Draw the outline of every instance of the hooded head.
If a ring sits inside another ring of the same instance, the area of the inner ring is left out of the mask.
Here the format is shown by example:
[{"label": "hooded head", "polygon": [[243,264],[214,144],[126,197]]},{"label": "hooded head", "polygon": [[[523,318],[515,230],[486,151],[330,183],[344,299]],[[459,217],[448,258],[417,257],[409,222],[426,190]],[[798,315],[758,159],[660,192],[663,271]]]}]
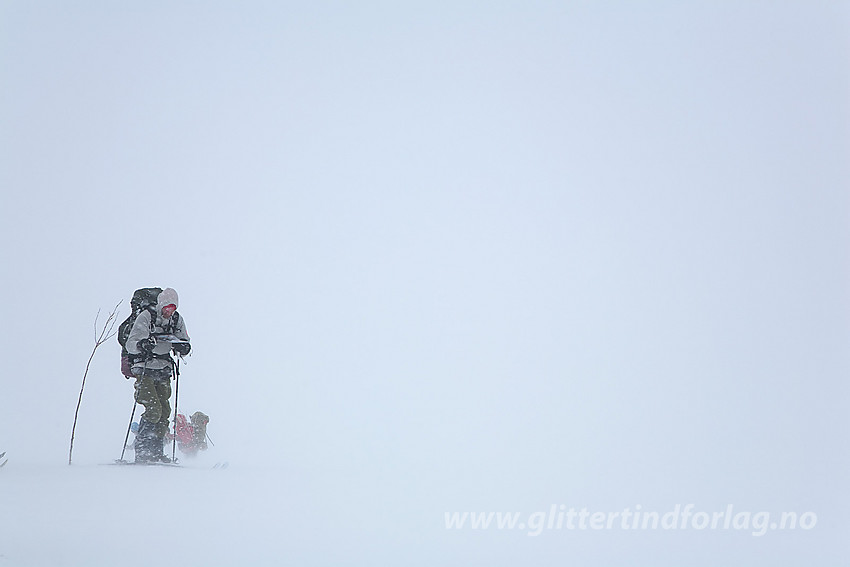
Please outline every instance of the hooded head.
[{"label": "hooded head", "polygon": [[156,310],[164,317],[168,318],[178,308],[178,296],[176,291],[172,288],[165,288],[158,296]]},{"label": "hooded head", "polygon": [[205,414],[199,411],[197,411],[190,416],[190,421],[194,424],[201,424],[205,425],[209,423],[209,417]]}]

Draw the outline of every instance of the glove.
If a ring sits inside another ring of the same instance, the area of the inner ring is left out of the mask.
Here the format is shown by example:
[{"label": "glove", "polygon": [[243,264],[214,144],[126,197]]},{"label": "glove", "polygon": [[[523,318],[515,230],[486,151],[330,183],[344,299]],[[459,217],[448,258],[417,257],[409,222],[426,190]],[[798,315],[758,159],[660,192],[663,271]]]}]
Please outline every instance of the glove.
[{"label": "glove", "polygon": [[191,350],[191,347],[189,343],[174,343],[173,346],[173,350],[178,354],[183,356],[188,355]]},{"label": "glove", "polygon": [[149,353],[153,351],[156,346],[157,342],[154,336],[149,337],[149,338],[138,341],[137,345],[138,349],[142,352]]}]

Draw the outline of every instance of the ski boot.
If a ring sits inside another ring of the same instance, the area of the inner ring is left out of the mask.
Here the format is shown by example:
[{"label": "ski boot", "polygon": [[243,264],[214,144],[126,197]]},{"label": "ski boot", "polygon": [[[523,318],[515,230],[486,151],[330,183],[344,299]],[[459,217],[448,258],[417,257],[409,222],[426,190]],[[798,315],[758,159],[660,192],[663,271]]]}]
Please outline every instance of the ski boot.
[{"label": "ski boot", "polygon": [[164,437],[157,437],[152,440],[151,462],[158,463],[163,463],[168,464],[172,462],[172,459],[165,455],[163,450],[164,444]]},{"label": "ski boot", "polygon": [[134,452],[135,456],[134,460],[135,464],[147,464],[156,462],[155,458],[156,454],[155,448],[157,439],[155,435],[154,426],[143,418],[140,422],[138,432],[134,441]]}]

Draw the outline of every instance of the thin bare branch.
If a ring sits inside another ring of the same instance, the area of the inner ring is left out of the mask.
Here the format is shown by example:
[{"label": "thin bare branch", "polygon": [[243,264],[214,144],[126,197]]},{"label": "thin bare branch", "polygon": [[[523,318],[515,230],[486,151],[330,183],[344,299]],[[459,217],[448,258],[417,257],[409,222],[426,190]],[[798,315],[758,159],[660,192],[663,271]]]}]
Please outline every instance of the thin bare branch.
[{"label": "thin bare branch", "polygon": [[119,302],[110,313],[102,328],[100,335],[96,337],[95,341],[97,345],[101,344],[114,337],[116,333],[115,329],[118,319],[118,310],[122,302]]},{"label": "thin bare branch", "polygon": [[118,311],[121,301],[112,309],[98,334],[98,321],[100,313],[99,308],[95,319],[94,330],[95,332],[93,349],[86,365],[75,413],[74,421],[71,435],[68,464],[72,465],[72,457],[75,433],[80,408],[87,376],[92,361],[96,352],[97,348],[109,339],[113,337],[115,333],[114,329],[117,322],[118,315]]}]

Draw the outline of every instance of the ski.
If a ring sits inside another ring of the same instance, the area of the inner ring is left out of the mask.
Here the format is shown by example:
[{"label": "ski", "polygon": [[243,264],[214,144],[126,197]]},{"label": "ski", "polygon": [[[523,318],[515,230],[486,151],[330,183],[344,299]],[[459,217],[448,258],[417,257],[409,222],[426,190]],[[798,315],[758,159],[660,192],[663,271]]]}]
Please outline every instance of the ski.
[{"label": "ski", "polygon": [[5,466],[8,462],[8,459],[4,459],[6,452],[1,452],[3,453],[0,453],[0,463],[0,467],[1,467]]},{"label": "ski", "polygon": [[[109,466],[113,465],[124,466],[155,467],[183,468],[185,466],[181,463],[177,463],[173,462],[169,463],[156,462],[146,463],[116,459],[114,462],[108,463],[101,463],[99,464]],[[229,466],[229,461],[222,461],[220,462],[216,462],[212,467],[213,470],[226,470]]]},{"label": "ski", "polygon": [[157,467],[161,467],[180,468],[183,466],[181,464],[174,462],[167,463],[161,462],[141,462],[129,461],[118,459],[111,463],[103,463],[106,465],[138,466],[143,467],[152,466]]}]

